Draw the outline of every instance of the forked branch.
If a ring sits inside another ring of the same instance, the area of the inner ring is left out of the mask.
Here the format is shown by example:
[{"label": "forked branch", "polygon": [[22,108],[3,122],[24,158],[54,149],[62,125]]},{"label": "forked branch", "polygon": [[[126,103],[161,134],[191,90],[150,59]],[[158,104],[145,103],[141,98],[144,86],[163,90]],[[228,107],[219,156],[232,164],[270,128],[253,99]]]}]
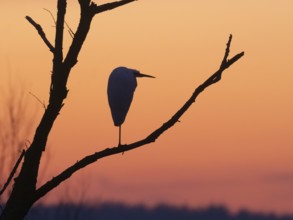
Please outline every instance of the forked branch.
[{"label": "forked branch", "polygon": [[228,59],[232,39],[232,35],[230,35],[223,60],[218,70],[205,81],[204,83],[197,87],[192,95],[186,102],[170,119],[144,139],[134,143],[127,145],[121,145],[118,147],[108,148],[85,157],[71,166],[55,177],[51,180],[46,183],[37,190],[34,199],[37,200],[56,187],[80,169],[104,157],[105,157],[124,152],[137,148],[155,141],[155,140],[167,130],[173,126],[195,101],[199,94],[205,90],[209,86],[219,81],[220,81],[223,71],[230,67],[234,63],[240,59],[244,54],[244,52],[239,53],[230,59]]}]

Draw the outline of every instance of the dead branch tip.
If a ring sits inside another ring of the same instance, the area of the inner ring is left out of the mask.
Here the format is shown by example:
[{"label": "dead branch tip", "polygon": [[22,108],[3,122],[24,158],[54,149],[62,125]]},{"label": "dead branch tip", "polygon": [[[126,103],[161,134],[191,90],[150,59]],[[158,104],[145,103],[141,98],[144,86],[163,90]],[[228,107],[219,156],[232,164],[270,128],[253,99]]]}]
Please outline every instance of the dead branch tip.
[{"label": "dead branch tip", "polygon": [[38,32],[38,33],[44,42],[50,50],[53,54],[55,49],[52,45],[47,38],[41,26],[32,19],[32,18],[28,16],[24,17],[27,19],[29,23],[33,25]]}]

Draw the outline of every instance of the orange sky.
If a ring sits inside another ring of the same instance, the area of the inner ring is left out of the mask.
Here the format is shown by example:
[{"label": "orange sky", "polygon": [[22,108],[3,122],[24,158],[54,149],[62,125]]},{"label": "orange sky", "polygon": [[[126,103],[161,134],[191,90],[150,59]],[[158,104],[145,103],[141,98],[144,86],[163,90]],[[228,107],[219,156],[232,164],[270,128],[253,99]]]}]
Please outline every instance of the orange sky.
[{"label": "orange sky", "polygon": [[[44,178],[50,178],[85,155],[117,144],[118,129],[114,127],[107,102],[106,90],[108,77],[113,68],[122,65],[138,69],[147,74],[156,75],[156,79],[139,79],[135,97],[123,128],[123,143],[131,143],[143,138],[167,120],[186,100],[197,86],[217,69],[222,59],[229,34],[233,34],[231,55],[245,50],[245,56],[225,73],[222,81],[204,92],[176,126],[167,132],[153,144],[131,152],[104,159],[89,167],[73,177],[65,186],[83,185],[86,190],[87,200],[112,200],[153,205],[160,202],[197,207],[213,203],[226,205],[233,210],[244,208],[261,211],[273,211],[281,213],[292,213],[293,195],[293,136],[293,101],[293,64],[292,60],[293,46],[293,4],[292,0],[274,1],[197,1],[140,0],[121,8],[98,15],[94,20],[90,33],[68,83],[69,94],[61,113],[50,136],[50,165]],[[53,44],[54,24],[50,16],[43,8],[47,8],[55,14],[55,3],[44,1],[18,1],[0,1],[1,34],[0,39],[0,85],[6,83],[8,72],[12,72],[15,77],[23,79],[30,85],[28,90],[47,103],[52,56],[34,29],[24,18],[28,14],[42,25],[49,39]],[[67,22],[74,31],[79,15],[77,1],[68,1]],[[30,105],[37,105],[39,109],[36,121],[40,119],[43,109],[31,95]],[[64,186],[49,195],[49,200],[59,199]],[[66,47],[71,39],[66,33]]]}]

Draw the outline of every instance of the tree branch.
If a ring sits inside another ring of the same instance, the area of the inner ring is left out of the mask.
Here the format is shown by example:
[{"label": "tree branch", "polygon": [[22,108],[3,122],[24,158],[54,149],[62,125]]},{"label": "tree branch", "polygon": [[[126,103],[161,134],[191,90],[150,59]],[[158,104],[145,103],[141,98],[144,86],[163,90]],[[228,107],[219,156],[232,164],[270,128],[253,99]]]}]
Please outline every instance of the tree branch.
[{"label": "tree branch", "polygon": [[28,22],[32,24],[38,32],[38,33],[44,42],[50,50],[53,54],[55,49],[52,45],[47,38],[41,26],[32,19],[32,18],[28,16],[24,17],[28,20]]},{"label": "tree branch", "polygon": [[25,150],[23,150],[17,161],[10,174],[8,178],[6,183],[4,185],[0,192],[0,196],[2,195],[8,186],[12,179],[21,161],[25,154]]},{"label": "tree branch", "polygon": [[229,60],[228,58],[230,50],[230,46],[232,38],[232,35],[230,35],[227,45],[226,50],[224,57],[219,69],[204,82],[204,83],[197,87],[192,95],[182,107],[166,122],[160,127],[144,139],[134,143],[127,145],[121,145],[118,147],[109,148],[85,157],[71,166],[55,177],[53,178],[38,189],[37,189],[34,200],[37,200],[56,187],[61,183],[67,179],[73,174],[84,167],[102,158],[134,149],[153,142],[161,135],[167,130],[173,126],[195,101],[199,94],[205,90],[209,86],[219,81],[224,70],[230,67],[234,63],[240,59],[244,54],[244,52],[239,53]]},{"label": "tree branch", "polygon": [[55,61],[59,63],[59,66],[62,62],[63,58],[63,41],[64,25],[66,10],[67,3],[66,0],[58,0],[57,9],[58,10],[57,15],[56,27],[55,42],[55,48],[56,50],[54,54],[54,63]]},{"label": "tree branch", "polygon": [[136,0],[123,0],[119,1],[108,3],[101,5],[97,6],[95,3],[91,3],[91,6],[94,13],[96,14],[104,12],[108,10],[111,10],[124,5],[130,3],[134,1],[138,1]]}]

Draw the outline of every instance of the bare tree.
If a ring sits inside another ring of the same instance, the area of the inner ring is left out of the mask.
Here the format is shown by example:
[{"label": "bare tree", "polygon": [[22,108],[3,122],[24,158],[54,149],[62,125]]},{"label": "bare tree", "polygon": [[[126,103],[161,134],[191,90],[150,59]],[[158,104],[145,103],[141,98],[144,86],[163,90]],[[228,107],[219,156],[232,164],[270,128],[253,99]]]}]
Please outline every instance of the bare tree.
[{"label": "bare tree", "polygon": [[207,79],[203,84],[196,88],[193,94],[181,108],[167,121],[162,126],[155,130],[145,138],[129,145],[123,145],[106,149],[92,154],[80,159],[80,160],[38,188],[37,185],[40,161],[43,153],[46,149],[47,139],[53,125],[63,106],[68,93],[67,82],[69,76],[72,68],[76,65],[79,53],[89,31],[92,19],[95,15],[124,5],[136,1],[134,0],[123,0],[101,5],[97,5],[89,0],[78,0],[80,6],[81,14],[77,29],[73,36],[72,42],[66,55],[63,54],[63,37],[67,0],[58,0],[57,7],[56,29],[54,46],[50,43],[40,25],[36,23],[33,19],[27,16],[26,18],[36,29],[42,39],[53,55],[53,64],[50,89],[49,103],[46,107],[44,114],[36,130],[34,138],[31,144],[26,151],[21,169],[19,174],[15,181],[13,189],[0,218],[2,220],[13,220],[23,219],[34,203],[72,175],[79,170],[101,158],[131,150],[146,145],[155,141],[158,137],[175,124],[186,111],[195,101],[199,94],[211,85],[221,80],[223,71],[227,69],[244,55],[244,51],[228,59],[232,37],[230,35],[227,45],[223,60],[218,70]]}]

